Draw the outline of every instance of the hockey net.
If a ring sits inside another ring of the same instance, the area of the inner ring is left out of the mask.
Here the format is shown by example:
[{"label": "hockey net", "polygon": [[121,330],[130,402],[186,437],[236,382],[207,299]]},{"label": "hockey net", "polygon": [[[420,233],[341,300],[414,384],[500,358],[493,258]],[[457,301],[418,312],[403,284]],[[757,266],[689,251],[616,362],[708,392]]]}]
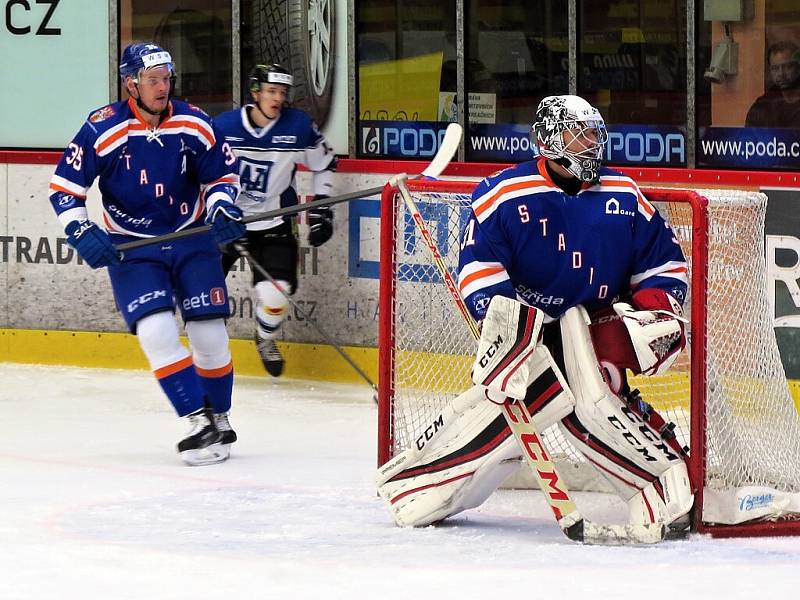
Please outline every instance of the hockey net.
[{"label": "hockey net", "polygon": [[[695,529],[721,536],[800,534],[800,419],[788,387],[775,338],[767,293],[764,248],[765,194],[734,190],[643,189],[671,226],[690,264],[690,291],[684,307],[690,322],[687,349],[664,377],[633,377],[630,384],[669,421],[674,422],[680,443],[691,447],[689,471],[697,491]],[[454,304],[395,189],[387,186],[382,196],[379,355],[379,465],[415,442],[451,399],[471,386],[469,374],[476,347]],[[410,181],[408,185],[449,269],[456,275],[460,234],[467,220],[474,182]],[[560,434],[556,426],[542,433],[568,484],[575,490],[611,490]]]}]

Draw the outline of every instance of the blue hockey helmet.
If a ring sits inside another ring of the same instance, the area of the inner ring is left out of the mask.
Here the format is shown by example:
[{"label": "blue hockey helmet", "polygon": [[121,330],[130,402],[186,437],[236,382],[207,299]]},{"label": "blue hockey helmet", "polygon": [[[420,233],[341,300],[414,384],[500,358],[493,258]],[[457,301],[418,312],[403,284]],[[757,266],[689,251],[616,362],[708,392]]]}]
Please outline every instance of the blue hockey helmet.
[{"label": "blue hockey helmet", "polygon": [[145,42],[131,44],[125,48],[122,54],[119,67],[119,73],[124,82],[125,78],[132,77],[138,84],[138,77],[141,70],[147,69],[160,66],[167,66],[172,74],[174,74],[174,66],[170,53],[154,43]]}]

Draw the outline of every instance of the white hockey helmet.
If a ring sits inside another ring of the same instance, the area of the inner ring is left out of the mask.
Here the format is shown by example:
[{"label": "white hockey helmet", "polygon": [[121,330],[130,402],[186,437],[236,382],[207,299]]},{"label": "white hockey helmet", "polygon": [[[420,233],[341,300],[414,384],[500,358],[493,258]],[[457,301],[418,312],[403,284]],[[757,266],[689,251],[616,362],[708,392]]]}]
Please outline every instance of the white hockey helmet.
[{"label": "white hockey helmet", "polygon": [[546,96],[538,106],[532,130],[540,155],[552,160],[583,181],[593,182],[598,180],[603,150],[608,137],[603,118],[598,110],[581,97],[572,95]]}]

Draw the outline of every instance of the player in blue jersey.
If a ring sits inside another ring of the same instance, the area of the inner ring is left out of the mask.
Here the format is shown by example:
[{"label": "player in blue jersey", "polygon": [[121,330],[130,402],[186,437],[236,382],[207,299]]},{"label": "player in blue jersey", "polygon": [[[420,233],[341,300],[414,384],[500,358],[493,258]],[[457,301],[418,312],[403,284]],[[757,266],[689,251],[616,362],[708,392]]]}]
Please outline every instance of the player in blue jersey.
[{"label": "player in blue jersey", "polygon": [[[294,79],[288,70],[277,64],[255,66],[248,77],[252,103],[241,108],[223,113],[214,120],[238,159],[242,191],[236,205],[248,216],[298,204],[294,173],[301,164],[313,172],[314,200],[320,200],[330,196],[336,161],[333,151],[309,116],[303,111],[285,106]],[[274,279],[275,284],[254,270],[253,277],[256,329],[255,342],[267,372],[278,377],[284,369],[284,361],[275,343],[288,308],[287,294],[293,294],[297,287],[298,243],[294,218],[279,218],[248,223],[246,238],[250,253]],[[307,211],[310,228],[308,239],[310,245],[317,247],[329,240],[333,232],[333,214],[329,207]],[[239,257],[235,250],[227,250],[222,258],[226,274]]]},{"label": "player in blue jersey", "polygon": [[460,396],[441,414],[439,431],[420,448],[411,448],[380,473],[379,491],[390,503],[397,524],[426,525],[482,503],[515,468],[521,452],[496,405],[510,398],[525,402],[540,430],[559,422],[563,434],[627,503],[631,524],[665,523],[678,530],[686,529],[693,500],[683,449],[669,425],[627,385],[626,370],[647,375],[662,374],[685,345],[681,307],[687,291],[687,264],[672,231],[631,178],[600,165],[607,134],[600,112],[578,96],[550,96],[540,102],[532,130],[540,156],[486,178],[474,190],[471,215],[463,235],[459,266],[459,288],[473,317],[482,324],[479,356],[471,372],[475,386]]},{"label": "player in blue jersey", "polygon": [[[182,459],[190,465],[208,464],[225,460],[236,437],[228,419],[234,375],[225,320],[229,312],[226,286],[217,244],[229,242],[243,236],[245,229],[235,201],[239,191],[239,178],[235,168],[235,158],[202,109],[171,98],[176,74],[170,53],[152,43],[135,43],[123,50],[119,70],[122,82],[130,97],[92,112],[62,156],[50,183],[50,200],[71,244],[92,269],[107,266],[116,302],[131,332],[135,333],[161,387],[179,416],[187,419],[191,430],[177,445]],[[120,243],[196,227],[211,223],[211,232],[128,251],[122,256],[114,247]],[[95,179],[99,179],[103,227],[89,219],[85,195]],[[180,343],[174,308],[180,309],[192,352]]]}]

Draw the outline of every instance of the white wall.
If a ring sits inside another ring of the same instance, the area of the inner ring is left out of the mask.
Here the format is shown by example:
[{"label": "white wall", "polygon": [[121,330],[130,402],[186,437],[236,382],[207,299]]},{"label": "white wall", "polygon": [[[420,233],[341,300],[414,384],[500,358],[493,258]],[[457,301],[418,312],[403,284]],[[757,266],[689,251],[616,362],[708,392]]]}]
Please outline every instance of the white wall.
[{"label": "white wall", "polygon": [[[76,253],[64,242],[64,234],[47,199],[49,179],[54,169],[53,165],[0,164],[0,299],[0,327],[58,330],[125,331],[124,321],[117,312],[105,269],[94,271],[84,264],[78,264]],[[335,208],[335,233],[331,241],[316,250],[305,244],[307,227],[303,217],[300,222],[301,239],[300,286],[295,298],[332,337],[346,345],[376,346],[378,282],[375,278],[349,274],[349,269],[365,260],[378,262],[378,196],[371,199],[338,204]],[[229,290],[236,312],[228,325],[233,338],[250,338],[253,333],[249,285],[250,271],[232,272],[228,278]],[[387,175],[336,174],[335,194],[379,186],[386,181]],[[290,308],[290,317],[284,328],[285,340],[305,342],[324,342],[315,330]],[[94,187],[89,195],[90,212],[96,219],[99,214],[99,197]],[[375,216],[354,219],[355,226],[347,222],[350,214],[367,210]],[[301,173],[299,179],[301,193],[308,189],[310,175]]]}]

